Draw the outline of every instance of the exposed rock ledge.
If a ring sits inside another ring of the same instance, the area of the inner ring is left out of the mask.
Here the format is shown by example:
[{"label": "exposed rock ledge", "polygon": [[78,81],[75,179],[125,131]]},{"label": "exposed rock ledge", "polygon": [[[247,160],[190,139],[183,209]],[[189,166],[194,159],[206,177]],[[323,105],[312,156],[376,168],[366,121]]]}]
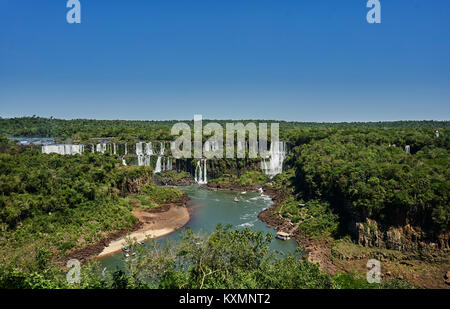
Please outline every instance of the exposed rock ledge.
[{"label": "exposed rock ledge", "polygon": [[402,251],[415,251],[420,249],[435,250],[450,250],[449,243],[450,235],[450,231],[443,232],[436,237],[437,240],[431,241],[428,235],[419,228],[408,225],[397,227],[391,227],[386,230],[381,229],[376,221],[368,219],[364,222],[356,223],[356,240],[359,245],[367,247],[376,247]]}]

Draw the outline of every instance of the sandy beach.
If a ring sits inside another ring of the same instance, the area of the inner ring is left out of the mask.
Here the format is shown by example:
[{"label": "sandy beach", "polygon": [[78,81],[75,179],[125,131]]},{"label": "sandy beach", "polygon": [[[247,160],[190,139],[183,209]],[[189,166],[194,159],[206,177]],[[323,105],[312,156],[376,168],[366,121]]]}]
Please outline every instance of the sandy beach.
[{"label": "sandy beach", "polygon": [[132,212],[143,224],[139,230],[131,233],[125,237],[115,240],[109,243],[97,257],[103,257],[120,251],[126,243],[126,237],[134,238],[138,241],[143,241],[149,238],[157,238],[169,234],[182,227],[188,222],[190,218],[187,207],[172,205],[167,211],[161,212],[151,212],[144,210],[135,210]]}]

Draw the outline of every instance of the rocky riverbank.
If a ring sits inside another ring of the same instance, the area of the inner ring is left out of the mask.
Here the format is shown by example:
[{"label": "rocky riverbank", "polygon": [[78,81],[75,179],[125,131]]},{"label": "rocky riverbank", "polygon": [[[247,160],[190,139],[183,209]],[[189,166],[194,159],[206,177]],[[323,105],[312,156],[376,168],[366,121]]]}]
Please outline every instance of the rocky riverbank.
[{"label": "rocky riverbank", "polygon": [[[331,275],[348,272],[359,273],[363,279],[368,270],[366,266],[368,260],[374,258],[379,260],[382,264],[382,280],[400,279],[406,281],[415,286],[426,288],[450,289],[450,260],[448,250],[441,250],[439,254],[435,250],[431,260],[429,255],[421,256],[421,251],[411,250],[407,253],[397,250],[391,250],[384,248],[362,246],[349,240],[337,240],[330,237],[311,237],[305,233],[295,229],[291,234],[305,251],[305,258],[314,263],[319,263],[319,268]],[[284,193],[265,187],[264,193],[272,198],[274,205],[258,214],[259,219],[278,231],[288,232],[292,231],[293,225],[279,214],[274,212],[280,202],[285,198]]]},{"label": "rocky riverbank", "polygon": [[305,253],[304,257],[313,263],[319,263],[319,268],[332,275],[338,270],[337,269],[331,258],[331,248],[328,241],[324,240],[314,239],[305,233],[300,231],[288,220],[283,219],[281,215],[273,212],[284,198],[284,193],[264,186],[264,193],[272,198],[273,204],[271,207],[261,212],[258,216],[258,218],[269,226],[278,231],[289,233],[296,241],[299,246],[304,249]]}]

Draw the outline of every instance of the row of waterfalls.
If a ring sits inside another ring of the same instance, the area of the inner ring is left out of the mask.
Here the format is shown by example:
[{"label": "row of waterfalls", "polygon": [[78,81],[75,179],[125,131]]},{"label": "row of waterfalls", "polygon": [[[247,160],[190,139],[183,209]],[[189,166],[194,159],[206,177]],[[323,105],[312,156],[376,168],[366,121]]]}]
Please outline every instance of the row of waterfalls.
[{"label": "row of waterfalls", "polygon": [[57,153],[63,155],[69,155],[82,154],[84,151],[85,146],[83,145],[63,144],[57,144],[53,145],[46,145],[42,146],[42,153],[47,154],[53,153]]},{"label": "row of waterfalls", "polygon": [[[159,173],[172,170],[173,166],[174,158],[166,155],[166,142],[160,142],[156,146],[151,142],[139,142],[135,144],[135,149],[130,148],[128,144],[117,144],[109,142],[101,142],[101,143],[86,145],[64,144],[42,145],[42,153],[46,154],[55,153],[63,155],[68,155],[83,154],[85,150],[93,153],[110,154],[120,157],[123,165],[127,165],[127,161],[140,166],[154,166],[154,173]],[[267,175],[272,177],[283,172],[283,163],[286,157],[287,151],[285,142],[281,141],[279,142],[270,144],[270,149],[267,154],[261,158],[261,170]],[[207,158],[197,159],[194,165],[196,170],[192,170],[195,181],[199,184],[207,184],[208,173],[207,166]],[[217,142],[212,142],[206,141],[204,147],[204,151],[216,151],[220,149]],[[237,142],[237,152],[249,149],[248,143]],[[134,150],[135,156],[134,162],[130,155],[134,152],[129,150]]]},{"label": "row of waterfalls", "polygon": [[160,173],[160,172],[172,170],[172,164],[173,158],[165,156],[165,143],[160,141],[160,146],[159,151],[154,151],[152,142],[140,142],[136,144],[136,154],[138,158],[138,166],[151,166],[151,156],[157,156],[156,164],[154,169],[154,173]]}]

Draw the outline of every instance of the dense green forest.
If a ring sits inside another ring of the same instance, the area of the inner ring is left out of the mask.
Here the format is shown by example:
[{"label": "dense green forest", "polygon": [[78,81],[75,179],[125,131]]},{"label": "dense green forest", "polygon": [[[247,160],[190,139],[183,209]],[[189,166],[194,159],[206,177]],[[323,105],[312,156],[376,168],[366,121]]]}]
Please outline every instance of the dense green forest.
[{"label": "dense green forest", "polygon": [[[233,160],[218,160],[214,174],[208,175],[211,184],[242,186],[265,183],[273,189],[287,193],[276,210],[283,217],[295,223],[302,222],[297,228],[311,235],[346,233],[348,222],[363,222],[368,218],[375,220],[385,228],[409,224],[423,229],[432,242],[438,234],[450,231],[449,175],[450,122],[418,121],[338,124],[280,122],[281,135],[289,144],[289,153],[285,163],[285,171],[271,180],[259,171],[257,162],[249,166]],[[131,227],[138,221],[131,213],[131,199],[138,199],[142,205],[150,206],[179,197],[179,192],[152,185],[152,169],[148,167],[122,166],[117,157],[88,153],[72,156],[42,155],[38,147],[18,147],[5,138],[14,136],[35,137],[53,137],[61,141],[85,141],[92,138],[109,137],[123,141],[172,139],[169,129],[176,121],[124,121],[64,120],[31,117],[0,120],[0,287],[67,287],[56,262],[70,251],[98,241],[107,232]],[[325,288],[366,287],[365,283],[350,275],[328,276],[306,261],[301,262],[290,256],[279,258],[267,249],[268,244],[263,235],[220,228],[197,246],[199,235],[189,234],[163,258],[150,252],[143,254],[140,268],[110,274],[108,278],[99,277],[93,264],[83,265],[86,277],[83,287],[241,288],[283,288],[298,287]],[[190,266],[187,271],[178,268],[180,259]],[[177,178],[173,170],[166,175]],[[405,288],[400,281],[392,285]],[[434,129],[439,129],[440,137],[435,136]],[[409,154],[405,150],[406,145],[410,146]],[[169,249],[157,248],[155,252]],[[189,177],[184,171],[183,178]]]},{"label": "dense green forest", "polygon": [[[294,147],[295,157],[294,165],[296,172],[295,187],[300,191],[311,197],[325,197],[335,205],[351,205],[346,209],[339,209],[340,213],[347,212],[360,220],[368,217],[389,225],[400,225],[411,224],[438,232],[450,229],[450,204],[449,200],[450,184],[450,137],[447,130],[442,131],[439,138],[435,137],[429,129],[375,130],[347,129],[326,135],[320,135],[305,144],[305,135],[300,133],[295,143],[302,146]],[[406,153],[404,149],[406,145],[410,145],[410,153]]]},{"label": "dense green forest", "polygon": [[99,239],[105,231],[119,230],[135,224],[137,220],[131,213],[131,206],[121,197],[136,190],[135,180],[139,179],[142,184],[151,182],[151,168],[128,167],[120,166],[112,157],[95,155],[73,156],[43,155],[35,148],[24,149],[17,146],[11,146],[0,153],[0,228],[2,233],[0,245],[1,251],[1,265],[13,264],[28,269],[34,269],[37,257],[45,252],[45,256],[58,258],[70,249],[82,247]]},{"label": "dense green forest", "polygon": [[[0,118],[0,134],[10,137],[52,137],[60,141],[86,141],[92,138],[114,138],[118,140],[125,141],[144,140],[148,141],[165,140],[172,140],[174,137],[170,135],[170,130],[173,125],[178,122],[184,122],[189,124],[193,129],[193,120],[147,121],[103,120],[90,120],[84,119],[66,120],[50,118],[34,117],[12,118]],[[419,128],[426,129],[446,129],[450,128],[450,121],[409,121],[377,122],[325,123],[303,122],[295,122],[260,120],[205,120],[202,121],[204,125],[210,122],[216,122],[221,124],[224,128],[226,123],[234,123],[239,121],[244,123],[253,122],[257,124],[260,122],[266,123],[277,122],[280,124],[280,133],[283,138],[290,140],[292,135],[296,136],[299,129],[309,131],[334,129],[334,130],[351,128],[366,129],[370,128],[377,129],[415,129]]]},{"label": "dense green forest", "polygon": [[320,271],[317,266],[290,255],[281,257],[268,249],[272,236],[245,230],[239,231],[221,227],[207,238],[188,232],[182,241],[167,247],[156,247],[151,250],[144,250],[136,244],[129,244],[139,250],[137,263],[126,264],[126,269],[112,272],[102,276],[96,263],[84,264],[82,270],[82,283],[73,285],[68,283],[57,262],[66,252],[98,240],[103,232],[126,228],[136,223],[125,195],[133,197],[138,192],[151,199],[151,203],[172,201],[180,195],[172,188],[165,189],[148,183],[151,178],[151,169],[143,167],[122,167],[112,157],[92,154],[80,156],[41,155],[37,149],[14,146],[2,139],[3,147],[0,155],[1,187],[0,214],[2,232],[0,274],[0,287],[5,288],[356,288],[378,288],[411,287],[400,281],[387,282],[382,285],[371,285],[351,275],[339,275],[332,277]]}]

